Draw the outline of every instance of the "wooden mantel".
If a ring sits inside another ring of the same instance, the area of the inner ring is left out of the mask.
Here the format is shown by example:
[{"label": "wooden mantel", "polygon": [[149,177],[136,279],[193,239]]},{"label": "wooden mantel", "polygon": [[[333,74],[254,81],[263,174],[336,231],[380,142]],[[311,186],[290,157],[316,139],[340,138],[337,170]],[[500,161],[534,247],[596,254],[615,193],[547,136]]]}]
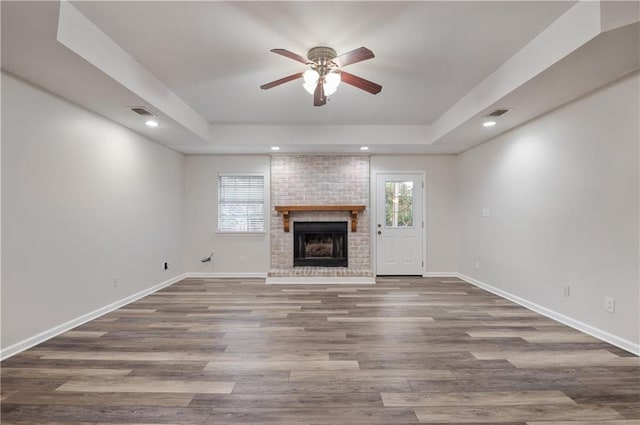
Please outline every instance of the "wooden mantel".
[{"label": "wooden mantel", "polygon": [[283,206],[275,206],[275,210],[283,214],[283,220],[284,232],[290,232],[289,217],[290,212],[295,211],[351,211],[351,231],[356,233],[357,227],[358,213],[365,210],[365,205],[285,205]]}]

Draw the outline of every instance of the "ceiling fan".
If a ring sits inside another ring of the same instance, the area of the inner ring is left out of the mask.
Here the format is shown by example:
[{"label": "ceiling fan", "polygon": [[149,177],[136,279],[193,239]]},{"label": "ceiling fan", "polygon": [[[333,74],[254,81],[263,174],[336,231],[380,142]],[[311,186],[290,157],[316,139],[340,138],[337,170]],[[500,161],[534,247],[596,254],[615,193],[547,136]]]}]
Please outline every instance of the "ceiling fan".
[{"label": "ceiling fan", "polygon": [[314,106],[326,105],[327,97],[334,93],[341,81],[375,95],[382,90],[383,86],[344,71],[339,68],[352,64],[374,58],[373,52],[364,46],[338,56],[333,48],[322,46],[310,48],[307,54],[307,58],[285,49],[274,49],[270,51],[310,66],[306,71],[293,74],[260,86],[261,89],[266,90],[300,78],[304,79],[303,87],[314,96]]}]

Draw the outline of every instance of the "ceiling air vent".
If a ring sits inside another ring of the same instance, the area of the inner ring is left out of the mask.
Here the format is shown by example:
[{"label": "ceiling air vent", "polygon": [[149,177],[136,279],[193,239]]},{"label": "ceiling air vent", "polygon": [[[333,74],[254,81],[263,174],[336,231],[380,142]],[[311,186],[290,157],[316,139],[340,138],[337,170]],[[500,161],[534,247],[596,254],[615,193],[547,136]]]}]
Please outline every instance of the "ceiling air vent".
[{"label": "ceiling air vent", "polygon": [[129,109],[138,114],[142,116],[153,116],[155,115],[142,107],[130,107]]},{"label": "ceiling air vent", "polygon": [[509,111],[509,109],[499,109],[495,110],[486,116],[489,117],[498,117],[503,115]]}]

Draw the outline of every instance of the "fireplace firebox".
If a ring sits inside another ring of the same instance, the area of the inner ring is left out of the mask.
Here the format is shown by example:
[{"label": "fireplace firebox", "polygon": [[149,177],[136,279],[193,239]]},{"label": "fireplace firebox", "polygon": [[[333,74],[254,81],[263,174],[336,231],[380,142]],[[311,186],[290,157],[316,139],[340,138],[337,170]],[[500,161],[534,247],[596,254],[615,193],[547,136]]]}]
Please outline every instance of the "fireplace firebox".
[{"label": "fireplace firebox", "polygon": [[319,267],[348,267],[347,221],[343,222],[294,222],[294,267],[314,266]]}]

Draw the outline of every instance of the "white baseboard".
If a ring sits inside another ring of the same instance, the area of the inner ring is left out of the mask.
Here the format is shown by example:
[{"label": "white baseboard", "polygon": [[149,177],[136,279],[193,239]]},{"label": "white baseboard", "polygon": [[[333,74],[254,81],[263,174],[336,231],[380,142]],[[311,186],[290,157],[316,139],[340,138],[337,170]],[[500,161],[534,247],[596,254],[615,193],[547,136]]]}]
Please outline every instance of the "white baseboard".
[{"label": "white baseboard", "polygon": [[236,273],[214,272],[189,272],[185,274],[185,277],[190,278],[231,278],[236,279],[240,278],[259,279],[263,279],[267,277],[267,273]]},{"label": "white baseboard", "polygon": [[375,284],[376,282],[374,277],[308,277],[267,277],[265,283],[268,284]]},{"label": "white baseboard", "polygon": [[10,346],[0,350],[0,360],[4,360],[14,355],[26,350],[47,340],[70,330],[89,321],[108,313],[173,284],[185,278],[187,274],[181,274],[163,282],[112,303],[47,330]]},{"label": "white baseboard", "polygon": [[424,272],[422,276],[425,277],[457,277],[460,275],[456,272]]},{"label": "white baseboard", "polygon": [[640,345],[628,340],[624,339],[605,331],[564,315],[500,289],[465,275],[457,273],[457,277],[470,283],[480,288],[520,305],[526,308],[587,334],[634,354],[640,356]]}]

